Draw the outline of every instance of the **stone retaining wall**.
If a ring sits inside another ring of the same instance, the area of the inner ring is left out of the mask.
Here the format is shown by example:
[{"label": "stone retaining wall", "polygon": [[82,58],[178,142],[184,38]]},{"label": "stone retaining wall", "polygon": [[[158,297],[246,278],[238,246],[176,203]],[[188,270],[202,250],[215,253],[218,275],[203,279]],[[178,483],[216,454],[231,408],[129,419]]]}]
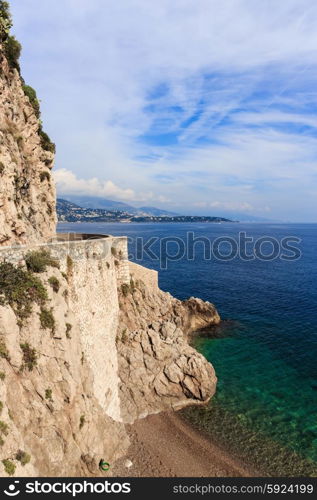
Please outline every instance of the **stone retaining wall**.
[{"label": "stone retaining wall", "polygon": [[0,247],[0,261],[5,261],[10,262],[16,265],[23,263],[25,256],[28,252],[43,249],[49,250],[53,258],[57,259],[60,263],[61,269],[67,269],[67,257],[69,257],[74,261],[86,261],[87,259],[104,260],[110,262],[114,260],[117,278],[119,284],[130,282],[127,241],[127,237],[117,237],[106,235],[90,235],[75,233],[61,233],[44,243],[28,245],[17,245],[5,247]]}]

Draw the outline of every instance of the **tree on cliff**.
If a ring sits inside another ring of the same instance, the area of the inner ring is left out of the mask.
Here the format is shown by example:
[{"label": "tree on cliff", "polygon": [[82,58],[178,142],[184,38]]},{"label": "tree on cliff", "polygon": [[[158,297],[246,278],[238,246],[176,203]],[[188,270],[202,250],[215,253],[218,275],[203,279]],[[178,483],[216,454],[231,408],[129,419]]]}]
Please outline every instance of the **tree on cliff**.
[{"label": "tree on cliff", "polygon": [[8,38],[10,30],[12,26],[12,20],[11,16],[8,2],[0,0],[0,42],[4,41]]},{"label": "tree on cliff", "polygon": [[5,54],[9,63],[10,67],[17,69],[20,73],[19,59],[21,52],[21,46],[14,36],[10,35],[10,30],[13,25],[8,2],[0,0],[0,43],[2,43],[4,48]]}]

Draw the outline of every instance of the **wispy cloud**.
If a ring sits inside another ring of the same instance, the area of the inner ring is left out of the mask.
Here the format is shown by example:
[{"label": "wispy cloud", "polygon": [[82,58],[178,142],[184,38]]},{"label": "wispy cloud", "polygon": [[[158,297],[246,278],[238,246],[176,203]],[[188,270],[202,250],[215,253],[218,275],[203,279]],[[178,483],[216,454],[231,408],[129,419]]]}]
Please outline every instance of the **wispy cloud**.
[{"label": "wispy cloud", "polygon": [[127,188],[122,188],[114,184],[111,180],[103,181],[96,177],[85,179],[77,177],[73,172],[66,169],[58,169],[54,171],[54,177],[59,194],[73,194],[90,195],[98,197],[102,197],[111,198],[128,201],[146,201],[156,199],[162,202],[167,201],[162,195],[156,196],[151,192],[146,193],[142,192],[136,193],[133,189]]},{"label": "wispy cloud", "polygon": [[197,202],[193,205],[196,207],[206,209],[215,208],[227,211],[250,212],[255,213],[257,212],[262,213],[266,213],[271,211],[270,207],[266,206],[257,208],[253,206],[246,202],[237,203],[228,201],[229,202],[223,202],[215,200],[209,203],[207,202]]},{"label": "wispy cloud", "polygon": [[316,192],[317,70],[317,3],[313,0],[278,2],[274,0],[183,0],[152,2],[145,0],[124,0],[120,2],[109,0],[65,0],[62,6],[54,0],[11,0],[17,35],[24,47],[22,62],[23,75],[39,92],[42,102],[44,124],[57,144],[57,177],[60,189],[67,190],[67,183],[60,178],[74,174],[70,186],[128,200],[144,195],[187,210],[202,202],[211,210],[232,204],[233,209],[258,212],[270,206],[272,217],[292,219],[314,219],[316,211]]},{"label": "wispy cloud", "polygon": [[133,199],[136,195],[132,189],[123,189],[117,186],[110,180],[102,182],[98,178],[82,179],[77,178],[73,172],[65,169],[59,169],[54,172],[55,183],[56,182],[59,193],[78,194],[83,194],[99,196],[121,198],[125,200]]}]

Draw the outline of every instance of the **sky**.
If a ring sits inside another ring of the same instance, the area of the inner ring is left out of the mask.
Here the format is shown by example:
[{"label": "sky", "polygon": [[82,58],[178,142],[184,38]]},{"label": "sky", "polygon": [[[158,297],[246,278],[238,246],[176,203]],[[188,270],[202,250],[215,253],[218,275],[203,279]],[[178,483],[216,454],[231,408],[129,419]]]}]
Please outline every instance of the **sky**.
[{"label": "sky", "polygon": [[55,177],[60,198],[70,194],[93,195],[140,205],[156,206],[183,213],[212,215],[243,214],[275,220],[316,222],[317,215],[317,2],[312,0],[161,0],[154,2],[147,0],[10,0],[14,22],[13,32],[24,47],[21,59],[22,74],[27,83],[35,88],[40,98],[44,127],[57,146]]}]

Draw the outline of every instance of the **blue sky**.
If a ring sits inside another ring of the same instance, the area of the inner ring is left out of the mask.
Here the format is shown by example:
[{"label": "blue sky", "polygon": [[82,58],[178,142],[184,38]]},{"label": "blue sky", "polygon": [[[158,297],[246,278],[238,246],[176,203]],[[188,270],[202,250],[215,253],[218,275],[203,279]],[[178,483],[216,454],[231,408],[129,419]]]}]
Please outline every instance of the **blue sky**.
[{"label": "blue sky", "polygon": [[11,0],[15,34],[23,45],[22,72],[26,81],[36,89],[41,100],[44,126],[57,145],[55,174],[59,195],[88,194],[135,203],[159,206],[181,212],[222,215],[241,213],[271,219],[298,221],[316,221],[317,195],[317,3],[313,0],[172,0],[152,2],[145,0],[63,0]]}]

